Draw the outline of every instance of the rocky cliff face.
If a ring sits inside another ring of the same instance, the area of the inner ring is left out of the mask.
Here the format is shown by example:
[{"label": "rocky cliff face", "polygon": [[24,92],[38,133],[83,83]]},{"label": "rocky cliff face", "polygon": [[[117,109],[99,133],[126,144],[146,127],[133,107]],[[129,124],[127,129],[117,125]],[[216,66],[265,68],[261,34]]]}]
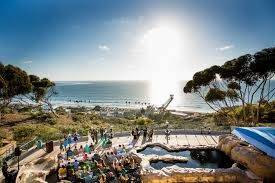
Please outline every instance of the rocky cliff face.
[{"label": "rocky cliff face", "polygon": [[264,179],[269,182],[275,182],[275,159],[267,155],[253,147],[243,141],[232,135],[226,135],[224,136],[220,136],[218,147],[218,149],[219,149],[224,152],[232,158],[235,162],[239,163],[249,169],[253,172],[258,176],[263,178]]}]

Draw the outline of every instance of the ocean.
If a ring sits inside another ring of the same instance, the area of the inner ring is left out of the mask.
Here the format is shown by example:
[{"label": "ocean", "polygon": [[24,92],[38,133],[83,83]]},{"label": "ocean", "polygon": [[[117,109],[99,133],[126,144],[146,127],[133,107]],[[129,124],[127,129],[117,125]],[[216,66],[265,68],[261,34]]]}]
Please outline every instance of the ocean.
[{"label": "ocean", "polygon": [[[181,81],[165,83],[161,82],[139,81],[58,81],[56,84],[57,95],[53,97],[52,102],[55,106],[81,106],[92,107],[98,105],[108,107],[131,108],[138,108],[145,107],[150,104],[159,107],[169,99],[171,93],[174,95],[174,99],[167,108],[182,111],[205,112],[210,112],[212,111],[202,99],[195,94],[186,94],[182,91],[187,81]],[[272,81],[272,86],[275,86],[275,81]]]},{"label": "ocean", "polygon": [[184,111],[208,112],[212,110],[204,103],[204,101],[194,94],[185,94],[183,91],[186,81],[180,81],[173,83],[153,83],[149,81],[58,81],[56,84],[57,95],[53,97],[52,102],[55,106],[82,106],[91,107],[96,105],[109,107],[132,108],[138,108],[145,107],[150,104],[159,107],[169,99],[171,93],[174,95],[174,99],[167,108]]}]

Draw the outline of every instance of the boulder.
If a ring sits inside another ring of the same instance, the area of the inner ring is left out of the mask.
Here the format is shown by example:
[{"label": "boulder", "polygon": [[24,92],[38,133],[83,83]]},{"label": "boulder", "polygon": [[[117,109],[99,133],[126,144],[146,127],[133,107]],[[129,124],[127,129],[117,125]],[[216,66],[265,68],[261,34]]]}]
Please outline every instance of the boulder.
[{"label": "boulder", "polygon": [[231,151],[231,158],[237,162],[243,165],[252,171],[257,175],[265,179],[275,181],[275,161],[272,157],[268,156],[257,150],[252,147],[239,145],[234,147]]},{"label": "boulder", "polygon": [[54,170],[57,166],[57,164],[54,158],[40,158],[32,162],[26,164],[22,167],[21,168],[18,174],[16,181],[16,183],[45,183],[46,181],[45,182],[46,177],[53,168]]},{"label": "boulder", "polygon": [[236,162],[244,166],[250,170],[258,176],[265,179],[266,180],[271,182],[275,181],[275,159],[265,154],[264,153],[243,141],[232,135],[227,135],[219,139],[218,149],[219,149],[224,152],[229,156]]}]

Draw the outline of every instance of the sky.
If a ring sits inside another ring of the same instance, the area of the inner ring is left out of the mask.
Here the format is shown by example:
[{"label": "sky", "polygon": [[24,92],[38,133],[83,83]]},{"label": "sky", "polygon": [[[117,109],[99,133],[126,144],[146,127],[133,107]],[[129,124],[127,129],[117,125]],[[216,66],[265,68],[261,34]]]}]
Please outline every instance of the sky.
[{"label": "sky", "polygon": [[0,0],[0,61],[6,64],[11,64],[21,67],[30,73],[56,81],[91,80],[190,80],[194,73],[215,64],[220,65],[226,61],[247,53],[254,53],[264,48],[275,46],[275,1],[269,0],[194,0],[168,0],[118,0],[114,1],[100,0],[27,0]]}]

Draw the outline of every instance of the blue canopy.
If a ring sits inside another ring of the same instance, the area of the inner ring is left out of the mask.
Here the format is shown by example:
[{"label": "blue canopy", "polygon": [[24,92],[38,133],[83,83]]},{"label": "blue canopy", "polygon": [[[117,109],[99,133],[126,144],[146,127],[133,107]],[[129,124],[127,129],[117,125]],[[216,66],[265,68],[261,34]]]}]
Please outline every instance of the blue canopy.
[{"label": "blue canopy", "polygon": [[232,133],[241,139],[247,142],[253,146],[259,149],[264,152],[268,155],[274,158],[275,158],[275,128],[267,127],[238,127],[233,130]]}]

